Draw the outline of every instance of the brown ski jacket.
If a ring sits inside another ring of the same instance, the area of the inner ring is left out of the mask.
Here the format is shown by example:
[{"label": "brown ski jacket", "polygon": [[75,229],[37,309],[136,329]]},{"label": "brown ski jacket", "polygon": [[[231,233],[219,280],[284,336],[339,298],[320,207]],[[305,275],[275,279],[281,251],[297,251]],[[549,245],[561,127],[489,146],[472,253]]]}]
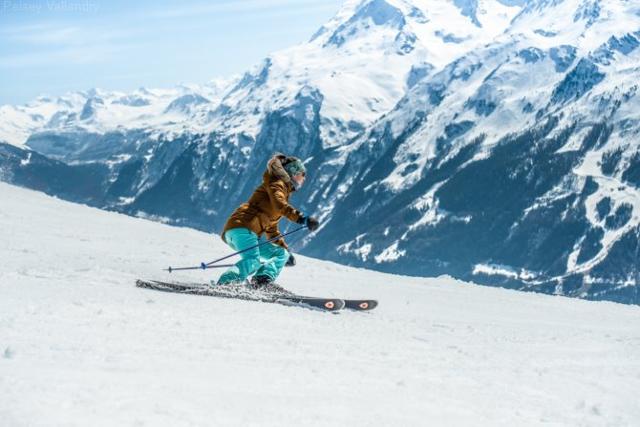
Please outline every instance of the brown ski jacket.
[{"label": "brown ski jacket", "polygon": [[[224,241],[224,234],[230,229],[243,227],[248,229],[260,236],[264,233],[268,239],[272,238],[280,234],[278,223],[283,216],[293,222],[300,222],[304,215],[288,203],[289,197],[294,190],[291,179],[282,164],[286,164],[287,156],[277,153],[269,160],[266,170],[263,175],[263,182],[254,191],[248,202],[242,204],[232,213],[225,225],[221,236]],[[278,239],[275,243],[287,249],[287,245],[283,239]]]}]

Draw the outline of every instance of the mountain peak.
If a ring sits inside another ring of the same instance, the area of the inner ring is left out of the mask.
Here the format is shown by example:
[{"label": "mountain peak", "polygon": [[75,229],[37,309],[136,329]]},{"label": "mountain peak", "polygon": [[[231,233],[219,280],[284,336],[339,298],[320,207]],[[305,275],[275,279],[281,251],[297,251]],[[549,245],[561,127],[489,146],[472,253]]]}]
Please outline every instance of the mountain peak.
[{"label": "mountain peak", "polygon": [[363,34],[370,32],[372,26],[382,26],[400,30],[405,26],[406,22],[405,16],[401,10],[385,0],[371,0],[362,3],[348,20],[339,26],[326,41],[325,45],[334,45],[339,47],[346,43],[350,39],[356,38]]},{"label": "mountain peak", "polygon": [[372,0],[362,6],[352,19],[355,20],[365,20],[369,19],[376,25],[388,25],[394,27],[401,27],[406,23],[402,11],[385,0]]},{"label": "mountain peak", "polygon": [[190,113],[193,109],[199,105],[211,103],[208,99],[196,93],[190,93],[181,96],[172,101],[167,107],[164,112],[166,113],[171,112],[176,112],[186,114]]}]

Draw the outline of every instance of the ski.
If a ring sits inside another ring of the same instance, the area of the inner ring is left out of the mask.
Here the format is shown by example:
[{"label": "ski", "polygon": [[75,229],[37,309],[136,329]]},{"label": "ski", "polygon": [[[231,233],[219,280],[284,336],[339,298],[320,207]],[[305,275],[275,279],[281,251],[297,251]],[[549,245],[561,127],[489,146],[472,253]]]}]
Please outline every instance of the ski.
[{"label": "ski", "polygon": [[378,304],[378,300],[370,300],[362,299],[364,300],[352,299],[345,299],[345,308],[358,311],[367,311],[372,310],[376,308]]},{"label": "ski", "polygon": [[135,281],[137,287],[152,289],[161,291],[195,295],[199,295],[255,301],[280,304],[290,306],[299,306],[331,312],[339,311],[345,307],[345,300],[334,298],[324,298],[299,296],[284,290],[280,292],[264,292],[252,289],[242,284],[236,285],[228,285],[216,287],[212,287],[206,284],[194,283],[180,283],[139,280]]},{"label": "ski", "polygon": [[[216,289],[206,284],[200,283],[183,283],[152,281],[146,281],[153,283],[153,289],[162,288],[157,290],[167,290],[167,288],[174,292],[194,294],[199,294],[215,296],[224,296],[222,295],[216,295]],[[290,305],[292,300],[298,300],[297,304],[306,304],[302,300],[306,301],[307,305],[317,306],[323,301],[332,301],[336,303],[333,299],[304,296],[297,295],[283,289],[283,293],[279,294],[283,300],[281,303]],[[343,308],[358,311],[369,311],[375,309],[378,304],[378,300],[364,299],[342,299],[345,303]],[[244,299],[255,299],[248,297],[244,298],[238,295],[228,296],[226,291],[224,297],[228,297]],[[246,293],[246,287],[242,287],[241,294]],[[137,285],[140,287],[149,287],[151,286]],[[218,291],[222,290],[218,287]]]},{"label": "ski", "polygon": [[284,305],[291,305],[306,306],[332,312],[342,310],[345,306],[345,301],[341,299],[333,298],[302,297],[294,296],[288,296],[284,297],[280,297],[274,302]]}]

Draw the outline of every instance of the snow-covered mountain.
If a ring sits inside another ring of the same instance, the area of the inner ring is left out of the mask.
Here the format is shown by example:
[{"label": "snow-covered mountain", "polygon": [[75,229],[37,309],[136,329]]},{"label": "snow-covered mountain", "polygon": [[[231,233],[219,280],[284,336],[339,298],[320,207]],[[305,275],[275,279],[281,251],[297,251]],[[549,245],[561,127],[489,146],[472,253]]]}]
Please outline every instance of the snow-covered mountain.
[{"label": "snow-covered mountain", "polygon": [[245,199],[260,178],[265,162],[275,150],[304,156],[312,173],[295,201],[304,211],[321,216],[322,230],[294,246],[305,253],[351,264],[417,275],[447,274],[484,283],[589,298],[639,303],[640,167],[637,83],[640,71],[640,5],[622,0],[439,1],[367,0],[349,2],[307,42],[273,54],[238,79],[204,87],[103,96],[92,94],[67,96],[67,112],[58,115],[59,100],[37,101],[30,107],[2,107],[3,134],[22,135],[26,149],[0,145],[3,179],[105,207],[209,230],[220,228],[229,212]]},{"label": "snow-covered mountain", "polygon": [[[422,274],[453,273],[460,277],[528,289],[594,298],[608,298],[638,302],[640,217],[640,153],[638,145],[640,100],[636,97],[640,58],[640,6],[631,2],[532,2],[513,21],[507,31],[485,47],[468,54],[415,85],[396,107],[353,143],[344,163],[350,165],[334,207],[329,205],[330,218],[322,244],[311,242],[309,253],[321,254],[327,245],[339,245],[340,254],[391,266],[387,269]],[[360,222],[346,224],[340,219],[354,211],[361,214]]]},{"label": "snow-covered mountain", "polygon": [[[36,134],[42,133],[67,134],[93,134],[102,135],[110,132],[143,129],[154,130],[154,135],[184,133],[186,126],[192,132],[202,129],[207,120],[208,113],[218,105],[220,100],[235,78],[227,80],[215,79],[204,85],[183,84],[170,89],[151,89],[141,88],[130,93],[104,91],[99,89],[69,93],[60,97],[42,96],[24,106],[0,105],[0,140],[20,147],[26,144],[35,149],[41,148],[29,138]],[[73,149],[61,150],[61,155]],[[42,150],[52,149],[49,145]]]},{"label": "snow-covered mountain", "polygon": [[[274,53],[239,79],[217,80],[203,86],[184,85],[168,90],[149,90],[142,88],[130,94],[105,92],[96,89],[66,95],[58,98],[42,97],[24,107],[3,106],[0,139],[13,144],[23,144],[33,132],[46,131],[62,132],[79,130],[103,134],[112,130],[150,128],[164,132],[186,130],[192,133],[215,131],[231,138],[241,134],[256,140],[261,129],[261,123],[271,112],[290,108],[301,102],[315,106],[320,112],[320,134],[325,147],[337,146],[357,134],[386,111],[390,110],[410,86],[433,70],[440,68],[462,54],[486,43],[505,29],[519,9],[502,5],[506,1],[488,0],[481,4],[487,9],[479,19],[491,24],[490,31],[481,27],[475,12],[472,20],[462,15],[469,7],[458,1],[434,1],[427,12],[406,0],[350,1],[346,2],[333,19],[319,29],[309,42]],[[456,36],[448,31],[449,26],[456,26]],[[300,112],[303,116],[308,113],[303,107]]]},{"label": "snow-covered mountain", "polygon": [[379,298],[380,306],[370,313],[345,312],[332,314],[298,308],[233,300],[163,293],[134,287],[136,277],[206,281],[213,273],[199,271],[169,275],[160,270],[170,264],[213,259],[229,252],[219,237],[68,203],[39,193],[0,183],[0,293],[0,418],[6,426],[135,425],[174,426],[245,425],[403,425],[468,426],[606,425],[635,426],[640,415],[636,392],[640,387],[640,307],[523,293],[468,284],[445,277],[433,279],[413,278],[348,267],[300,256],[296,267],[284,270],[281,284],[304,294]]}]

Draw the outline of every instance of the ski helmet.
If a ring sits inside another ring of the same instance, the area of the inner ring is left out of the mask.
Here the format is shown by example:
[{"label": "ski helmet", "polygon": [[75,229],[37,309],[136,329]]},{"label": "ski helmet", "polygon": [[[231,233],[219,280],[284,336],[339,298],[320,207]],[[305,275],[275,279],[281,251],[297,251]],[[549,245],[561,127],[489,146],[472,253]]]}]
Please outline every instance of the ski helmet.
[{"label": "ski helmet", "polygon": [[284,168],[288,174],[292,177],[300,173],[306,174],[306,169],[301,160],[292,156],[284,166]]}]

